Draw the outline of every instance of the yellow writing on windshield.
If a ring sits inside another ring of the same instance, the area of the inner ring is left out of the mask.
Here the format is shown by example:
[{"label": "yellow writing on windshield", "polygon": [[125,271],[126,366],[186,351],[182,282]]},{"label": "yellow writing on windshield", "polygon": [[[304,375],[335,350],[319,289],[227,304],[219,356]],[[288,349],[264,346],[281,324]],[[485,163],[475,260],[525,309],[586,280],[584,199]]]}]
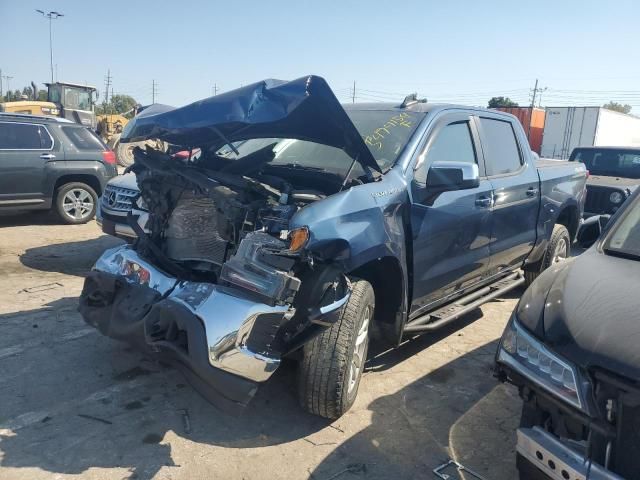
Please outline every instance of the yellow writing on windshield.
[{"label": "yellow writing on windshield", "polygon": [[411,128],[413,123],[408,112],[404,112],[393,116],[382,126],[374,130],[372,134],[363,137],[366,144],[379,150],[382,149],[384,139],[389,135],[390,135],[395,128],[402,127]]}]

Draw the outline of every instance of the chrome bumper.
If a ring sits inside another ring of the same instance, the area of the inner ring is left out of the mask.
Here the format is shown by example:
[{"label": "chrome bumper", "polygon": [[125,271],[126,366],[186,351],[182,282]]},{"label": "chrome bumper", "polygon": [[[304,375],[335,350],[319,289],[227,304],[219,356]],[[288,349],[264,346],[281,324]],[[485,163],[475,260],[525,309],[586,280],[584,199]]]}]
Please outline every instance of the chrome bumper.
[{"label": "chrome bumper", "polygon": [[95,264],[94,270],[123,277],[128,283],[146,286],[156,291],[167,300],[183,306],[203,323],[205,331],[208,359],[211,366],[256,382],[266,381],[277,368],[280,362],[279,356],[271,355],[266,351],[254,351],[249,345],[252,332],[257,322],[267,318],[270,324],[284,322],[293,315],[294,311],[290,305],[272,306],[233,295],[231,290],[213,284],[181,281],[164,273],[143,259],[129,246],[121,246],[106,251]]},{"label": "chrome bumper", "polygon": [[136,238],[137,236],[133,229],[127,223],[127,216],[109,212],[111,215],[115,216],[122,217],[122,222],[105,219],[103,218],[101,202],[98,202],[95,219],[97,223],[105,233],[119,237]]},{"label": "chrome bumper", "polygon": [[564,444],[554,436],[537,427],[531,428],[518,428],[517,433],[517,452],[551,479],[556,480],[564,480],[568,478],[573,480],[624,480],[619,476],[607,470],[595,463],[591,463],[581,455]]}]

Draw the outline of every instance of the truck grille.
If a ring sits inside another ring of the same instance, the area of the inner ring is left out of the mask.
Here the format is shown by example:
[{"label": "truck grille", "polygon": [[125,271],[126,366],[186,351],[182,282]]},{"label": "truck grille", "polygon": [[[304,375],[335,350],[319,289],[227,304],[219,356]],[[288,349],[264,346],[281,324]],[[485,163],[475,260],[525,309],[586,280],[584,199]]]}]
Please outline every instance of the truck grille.
[{"label": "truck grille", "polygon": [[136,190],[124,188],[111,185],[107,185],[101,198],[101,205],[103,209],[113,211],[128,212],[131,211],[133,199],[140,193]]},{"label": "truck grille", "polygon": [[611,214],[615,212],[615,207],[618,207],[622,204],[613,204],[609,199],[610,195],[616,191],[622,194],[624,199],[626,197],[625,192],[619,189],[593,186],[588,185],[585,206],[585,212],[593,214]]}]

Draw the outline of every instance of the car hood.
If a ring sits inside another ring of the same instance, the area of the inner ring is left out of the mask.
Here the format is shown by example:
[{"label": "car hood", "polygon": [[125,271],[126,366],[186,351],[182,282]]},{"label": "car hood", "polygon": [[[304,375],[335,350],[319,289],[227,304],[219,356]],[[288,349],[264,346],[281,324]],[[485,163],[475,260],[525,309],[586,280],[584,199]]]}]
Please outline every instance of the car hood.
[{"label": "car hood", "polygon": [[255,138],[289,138],[310,141],[342,149],[365,167],[380,171],[380,168],[354,125],[324,79],[317,76],[307,76],[292,81],[266,80],[199,101],[180,108],[164,106],[152,106],[144,110],[127,124],[121,137],[122,143],[157,138],[172,144],[188,147],[199,147],[204,146],[218,148],[230,142]]},{"label": "car hood", "polygon": [[640,319],[638,315],[638,292],[640,288],[640,266],[637,261],[605,255],[593,247],[582,255],[543,273],[523,296],[518,306],[516,315],[520,322],[551,349],[584,369],[599,367],[636,381],[640,381]]},{"label": "car hood", "polygon": [[135,173],[130,172],[125,174],[116,176],[109,180],[108,185],[116,187],[129,189],[132,190],[138,190],[138,187]]},{"label": "car hood", "polygon": [[640,179],[636,179],[612,176],[590,175],[587,181],[587,185],[590,186],[627,188],[633,190],[640,185]]}]

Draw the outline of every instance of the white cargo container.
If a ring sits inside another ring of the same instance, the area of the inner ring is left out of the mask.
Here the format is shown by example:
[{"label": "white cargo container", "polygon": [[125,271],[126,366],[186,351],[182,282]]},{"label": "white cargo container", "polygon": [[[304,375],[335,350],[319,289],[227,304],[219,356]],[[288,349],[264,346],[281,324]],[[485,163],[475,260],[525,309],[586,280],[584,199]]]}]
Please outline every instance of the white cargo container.
[{"label": "white cargo container", "polygon": [[589,146],[629,146],[640,147],[640,118],[634,116],[605,109],[601,107],[547,107],[540,157],[544,158],[567,159],[574,148]]}]

